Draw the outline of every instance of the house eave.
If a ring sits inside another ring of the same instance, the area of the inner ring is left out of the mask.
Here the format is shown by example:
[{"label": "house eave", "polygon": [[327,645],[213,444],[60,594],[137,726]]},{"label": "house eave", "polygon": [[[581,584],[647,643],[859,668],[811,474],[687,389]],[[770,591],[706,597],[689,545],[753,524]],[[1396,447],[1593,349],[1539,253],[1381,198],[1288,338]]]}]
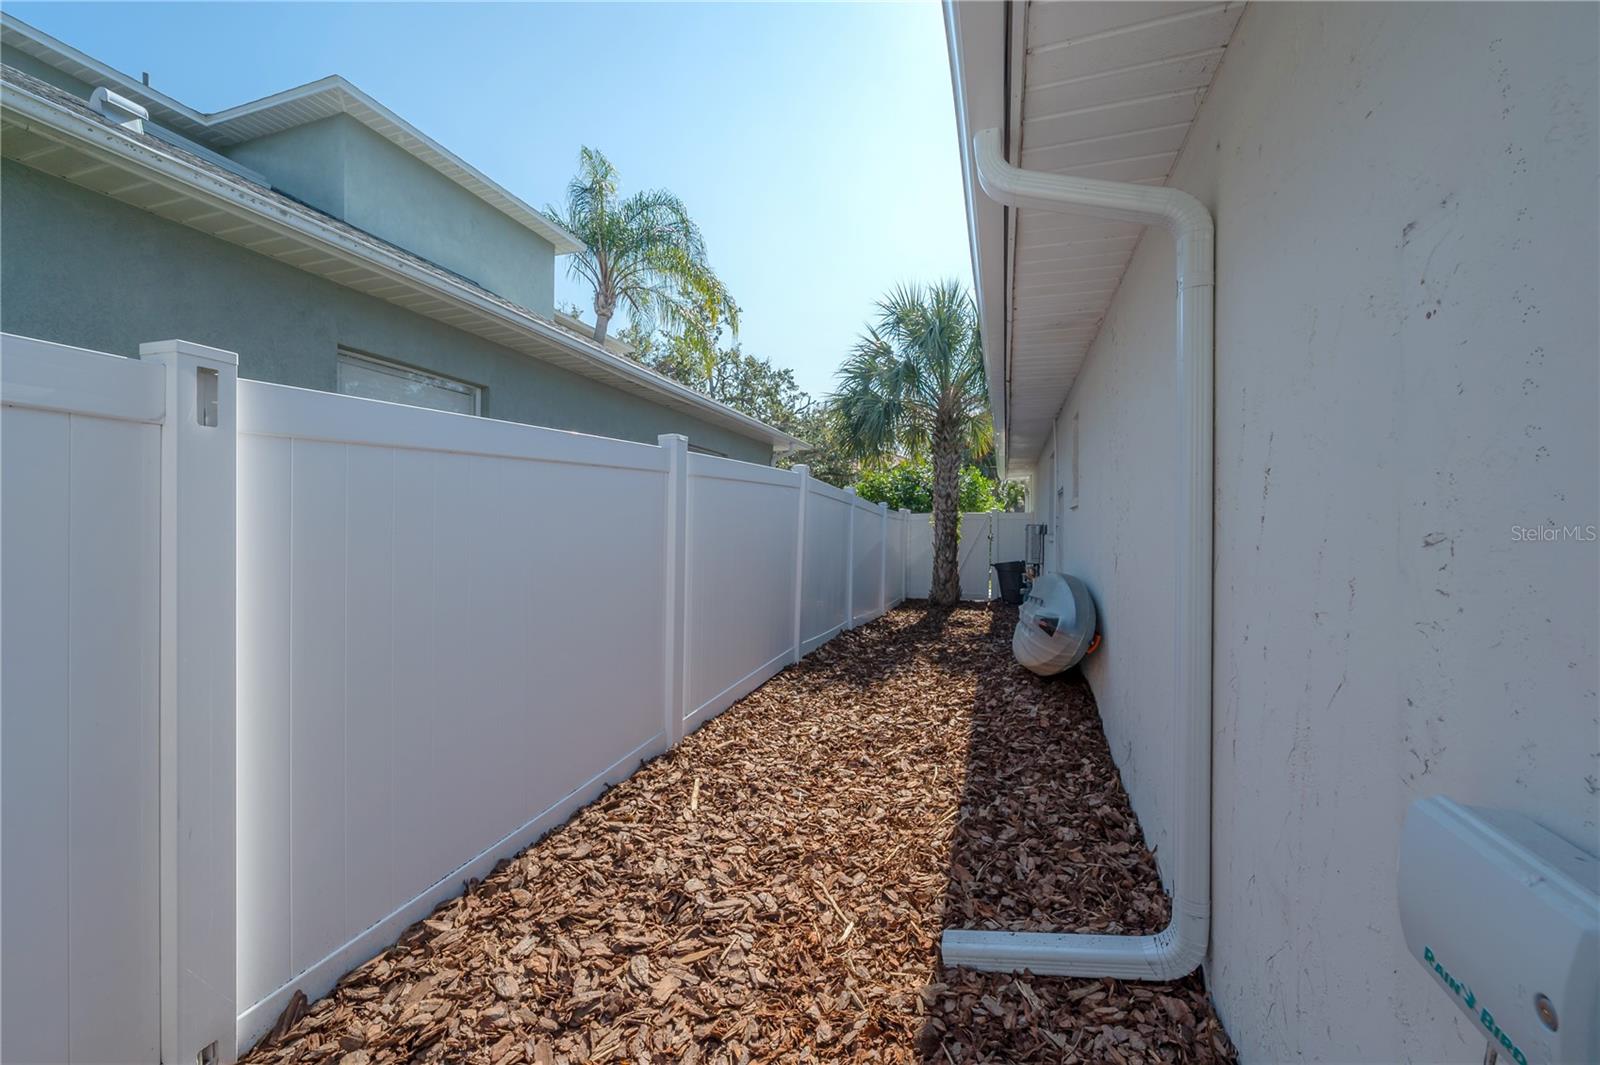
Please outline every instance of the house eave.
[{"label": "house eave", "polygon": [[5,156],[161,216],[553,364],[769,444],[780,453],[801,448],[804,442],[573,334],[527,310],[503,301],[448,273],[410,257],[353,228],[333,225],[313,210],[246,182],[226,179],[106,124],[8,84],[0,101]]},{"label": "house eave", "polygon": [[1000,207],[981,192],[975,180],[973,136],[982,129],[1000,130],[1003,162],[1034,173],[1156,186],[1168,183],[1245,5],[1239,0],[1158,5],[985,3],[980,0],[944,0],[976,288],[983,319],[986,364],[1003,469],[1012,476],[1029,472],[1051,445],[1056,422],[1111,307],[1143,231],[1137,223],[1099,219],[1070,210]]},{"label": "house eave", "polygon": [[153,121],[212,149],[223,148],[337,114],[347,114],[554,246],[556,255],[573,253],[585,247],[579,239],[337,74],[211,114],[200,112],[5,13],[0,13],[0,40],[83,82],[106,86],[148,108]]},{"label": "house eave", "polygon": [[1006,306],[1008,302],[1004,236],[1009,211],[984,196],[976,181],[971,149],[972,135],[979,129],[1006,125],[1005,92],[982,74],[992,70],[991,56],[1003,54],[1009,5],[997,3],[967,3],[945,0],[944,12],[971,259],[994,432],[997,468],[1002,477],[1016,476],[1028,471],[1014,460],[1009,444]]}]

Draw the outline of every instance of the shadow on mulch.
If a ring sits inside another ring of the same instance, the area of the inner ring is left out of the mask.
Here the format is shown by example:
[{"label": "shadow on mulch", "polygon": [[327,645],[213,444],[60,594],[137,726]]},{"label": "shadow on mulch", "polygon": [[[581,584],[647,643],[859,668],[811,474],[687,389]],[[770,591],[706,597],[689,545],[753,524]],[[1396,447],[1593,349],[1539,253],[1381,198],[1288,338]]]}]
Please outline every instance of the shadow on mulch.
[{"label": "shadow on mulch", "polygon": [[[951,844],[943,912],[945,928],[1141,935],[1159,932],[1170,918],[1170,904],[1113,762],[1090,687],[1078,670],[1053,678],[1038,678],[1016,663],[1009,649],[1017,608],[992,602],[973,667],[980,677],[973,702],[966,772]],[[1235,1053],[1212,1008],[1200,974],[1167,984],[984,973],[942,966],[922,995],[930,1013],[918,1037],[923,1065],[989,1061],[1026,1062],[1234,1062]]]},{"label": "shadow on mulch", "polygon": [[847,642],[827,645],[812,654],[822,662],[836,661],[838,665],[847,667],[830,671],[830,678],[857,690],[868,691],[887,677],[903,669],[904,661],[892,650],[911,639],[931,649],[924,653],[929,660],[943,664],[950,658],[941,649],[955,611],[932,609],[926,600],[905,600],[892,611],[896,618],[912,617],[911,622],[895,626],[870,623],[841,635]]},{"label": "shadow on mulch", "polygon": [[972,973],[940,966],[937,939],[945,926],[1148,933],[1166,922],[1167,904],[1108,752],[1089,690],[1077,677],[1042,681],[1021,669],[1008,651],[1015,611],[995,605],[936,612],[914,603],[834,640],[784,671],[544,837],[411,927],[393,946],[345,975],[326,998],[288,1010],[273,1033],[243,1059],[249,1065],[576,1065],[587,1062],[700,1065],[879,1063],[1214,1062],[1233,1058],[1198,978],[1162,985]]}]

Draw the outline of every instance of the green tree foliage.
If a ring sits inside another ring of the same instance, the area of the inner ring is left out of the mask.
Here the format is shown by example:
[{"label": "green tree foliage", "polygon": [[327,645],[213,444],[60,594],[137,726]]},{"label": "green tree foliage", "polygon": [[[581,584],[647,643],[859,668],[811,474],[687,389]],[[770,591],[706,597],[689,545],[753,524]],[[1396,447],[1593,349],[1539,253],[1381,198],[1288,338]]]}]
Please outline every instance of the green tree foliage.
[{"label": "green tree foliage", "polygon": [[808,464],[812,476],[841,488],[854,482],[859,466],[846,447],[838,412],[828,403],[819,403],[798,387],[792,370],[775,366],[769,360],[745,353],[739,345],[721,346],[721,330],[712,330],[714,359],[708,368],[697,351],[680,336],[668,335],[631,325],[617,336],[630,347],[630,356],[658,372],[808,443],[805,449],[780,456],[775,464],[782,469],[801,463]]},{"label": "green tree foliage", "polygon": [[836,408],[829,402],[808,402],[801,410],[790,432],[808,445],[804,450],[781,457],[776,464],[785,469],[799,463],[807,464],[813,477],[840,488],[847,487],[855,481],[859,471],[859,463],[852,456],[844,436],[842,420]]},{"label": "green tree foliage", "polygon": [[[768,360],[745,353],[739,345],[714,345],[715,357],[708,369],[698,354],[683,338],[647,331],[632,325],[617,336],[630,347],[630,356],[658,372],[808,443],[805,449],[780,456],[775,464],[783,469],[801,463],[809,464],[812,476],[842,488],[854,482],[859,466],[846,449],[837,412],[829,404],[816,402],[797,385],[792,370],[775,366]],[[720,331],[713,336],[720,342]]]},{"label": "green tree foliage", "polygon": [[802,409],[810,399],[797,385],[792,370],[775,366],[769,360],[745,353],[740,345],[720,346],[721,329],[712,329],[713,359],[707,365],[692,345],[680,336],[662,336],[631,327],[617,337],[632,348],[631,356],[663,375],[695,389],[746,414],[791,433]]},{"label": "green tree foliage", "polygon": [[[855,484],[858,495],[871,502],[885,502],[892,509],[905,509],[921,513],[931,512],[934,480],[932,467],[927,461],[903,460],[890,466],[873,468],[862,472]],[[958,508],[962,513],[995,510],[1022,509],[1026,487],[1020,482],[995,483],[979,466],[967,465],[960,470]]]},{"label": "green tree foliage", "polygon": [[995,489],[1000,505],[1000,509],[1009,512],[1022,512],[1026,510],[1027,501],[1026,494],[1026,483],[1018,480],[1008,480],[996,484]]},{"label": "green tree foliage", "polygon": [[870,464],[887,462],[898,456],[930,459],[933,470],[933,568],[930,602],[939,607],[953,606],[960,598],[957,550],[962,454],[987,453],[992,435],[976,312],[970,297],[955,280],[927,286],[899,287],[879,302],[877,316],[839,371],[835,400],[844,424],[844,436],[854,456]]},{"label": "green tree foliage", "polygon": [[854,486],[860,497],[872,503],[886,503],[890,509],[904,509],[919,513],[931,512],[933,493],[932,467],[926,463],[904,460],[893,465],[876,467],[862,471]]},{"label": "green tree foliage", "polygon": [[649,333],[659,329],[683,342],[687,350],[698,355],[708,374],[716,357],[716,338],[724,324],[736,335],[739,310],[708,263],[702,235],[681,200],[666,190],[648,190],[621,199],[619,173],[600,151],[585,146],[580,151],[578,172],[568,184],[566,209],[545,208],[549,218],[578,237],[586,247],[568,257],[568,271],[593,285],[596,322],[592,339],[602,344],[619,306],[626,308],[631,322]]}]

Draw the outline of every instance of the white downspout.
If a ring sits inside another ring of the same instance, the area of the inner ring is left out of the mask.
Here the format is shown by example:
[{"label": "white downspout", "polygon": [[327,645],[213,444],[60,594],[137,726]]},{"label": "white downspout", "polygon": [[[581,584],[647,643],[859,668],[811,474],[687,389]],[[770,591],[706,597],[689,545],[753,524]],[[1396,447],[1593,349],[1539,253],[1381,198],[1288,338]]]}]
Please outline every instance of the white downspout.
[{"label": "white downspout", "polygon": [[1206,955],[1209,936],[1212,707],[1213,356],[1214,230],[1210,212],[1196,198],[1180,190],[1032,172],[1009,165],[1002,154],[998,129],[987,129],[974,136],[974,168],[983,191],[1000,204],[1039,210],[1074,212],[1107,219],[1165,226],[1176,244],[1178,417],[1182,462],[1178,490],[1180,524],[1175,645],[1177,736],[1175,867],[1171,924],[1153,936],[1134,936],[947,930],[941,939],[944,963],[984,970],[1164,981],[1180,978],[1194,970]]}]

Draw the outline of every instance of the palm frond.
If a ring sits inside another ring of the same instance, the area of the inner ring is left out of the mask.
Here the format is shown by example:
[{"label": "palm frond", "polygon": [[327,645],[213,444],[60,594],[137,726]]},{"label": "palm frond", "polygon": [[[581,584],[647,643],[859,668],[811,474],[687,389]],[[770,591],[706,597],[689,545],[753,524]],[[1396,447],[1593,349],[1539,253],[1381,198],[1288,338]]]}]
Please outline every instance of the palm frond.
[{"label": "palm frond", "polygon": [[569,183],[565,210],[547,207],[545,214],[583,241],[584,248],[568,258],[568,275],[587,281],[594,288],[596,307],[625,308],[634,326],[652,334],[658,327],[683,338],[707,359],[707,370],[715,359],[717,339],[724,326],[737,336],[738,307],[707,261],[704,238],[681,199],[666,190],[647,190],[619,200],[620,175],[602,152],[586,147],[580,149],[578,171]]},{"label": "palm frond", "polygon": [[837,375],[839,386],[831,399],[839,411],[845,438],[860,460],[874,462],[893,456],[924,457],[941,426],[953,429],[963,443],[977,450],[986,449],[993,430],[988,425],[986,380],[978,336],[975,305],[957,281],[942,281],[929,286],[910,284],[896,287],[877,302],[875,319],[846,358]]}]

